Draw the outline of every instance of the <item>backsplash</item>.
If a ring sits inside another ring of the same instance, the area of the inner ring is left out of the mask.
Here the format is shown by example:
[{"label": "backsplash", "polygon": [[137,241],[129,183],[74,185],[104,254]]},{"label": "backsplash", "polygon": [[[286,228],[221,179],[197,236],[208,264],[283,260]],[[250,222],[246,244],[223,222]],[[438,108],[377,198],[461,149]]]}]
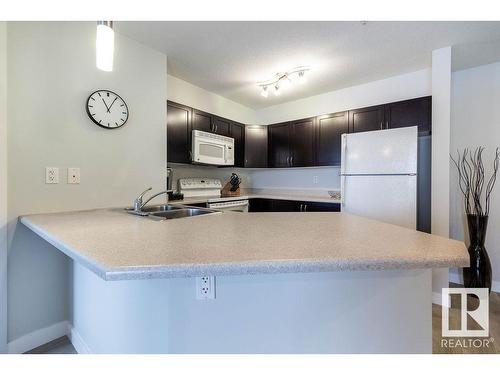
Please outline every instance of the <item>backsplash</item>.
[{"label": "backsplash", "polygon": [[326,190],[340,190],[340,167],[309,167],[307,168],[285,168],[281,169],[277,168],[269,169],[253,169],[249,170],[251,177],[252,188],[257,189],[277,189],[284,188],[289,189]]},{"label": "backsplash", "polygon": [[220,178],[223,184],[228,181],[232,173],[237,173],[242,180],[241,185],[242,188],[251,188],[251,181],[250,170],[241,168],[235,168],[227,167],[221,168],[213,166],[192,165],[172,163],[169,163],[168,166],[173,169],[173,179],[172,186],[174,190],[178,190],[178,179],[183,178],[197,177],[216,178]]},{"label": "backsplash", "polygon": [[308,190],[319,190],[323,191],[340,189],[340,167],[334,167],[285,168],[259,169],[233,168],[221,168],[210,166],[191,165],[171,163],[169,165],[173,170],[173,188],[177,190],[177,182],[179,178],[198,177],[217,178],[221,179],[223,183],[227,181],[233,172],[238,174],[242,180],[241,187],[248,189],[267,189]]}]

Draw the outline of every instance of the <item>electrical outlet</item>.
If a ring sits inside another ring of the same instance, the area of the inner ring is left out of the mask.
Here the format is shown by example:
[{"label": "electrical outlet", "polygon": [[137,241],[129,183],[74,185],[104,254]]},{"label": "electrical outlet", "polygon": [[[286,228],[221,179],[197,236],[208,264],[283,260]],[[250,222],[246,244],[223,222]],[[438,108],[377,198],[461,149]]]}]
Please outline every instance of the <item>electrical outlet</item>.
[{"label": "electrical outlet", "polygon": [[79,184],[80,182],[80,168],[67,168],[67,183],[70,184]]},{"label": "electrical outlet", "polygon": [[55,167],[46,167],[45,170],[45,183],[48,184],[58,184],[59,182],[59,168]]},{"label": "electrical outlet", "polygon": [[313,183],[316,184],[317,184],[319,179],[318,180],[318,176],[313,176]]},{"label": "electrical outlet", "polygon": [[215,286],[216,284],[214,276],[204,276],[202,277],[196,277],[196,299],[201,300],[211,299],[215,299]]}]

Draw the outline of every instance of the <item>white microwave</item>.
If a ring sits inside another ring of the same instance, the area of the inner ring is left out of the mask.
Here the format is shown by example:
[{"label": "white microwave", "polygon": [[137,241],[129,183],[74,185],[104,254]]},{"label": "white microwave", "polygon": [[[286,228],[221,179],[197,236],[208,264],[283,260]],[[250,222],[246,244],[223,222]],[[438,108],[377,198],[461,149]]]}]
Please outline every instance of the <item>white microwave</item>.
[{"label": "white microwave", "polygon": [[221,165],[225,165],[229,166],[234,165],[234,138],[224,136],[197,130],[192,130],[192,162],[198,164]]}]

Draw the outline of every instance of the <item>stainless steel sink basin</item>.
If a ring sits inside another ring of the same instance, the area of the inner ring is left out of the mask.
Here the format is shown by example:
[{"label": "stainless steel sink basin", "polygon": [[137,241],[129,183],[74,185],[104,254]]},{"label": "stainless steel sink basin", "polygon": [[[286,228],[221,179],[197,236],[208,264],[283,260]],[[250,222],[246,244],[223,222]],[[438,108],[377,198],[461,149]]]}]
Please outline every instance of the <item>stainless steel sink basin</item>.
[{"label": "stainless steel sink basin", "polygon": [[140,216],[146,216],[155,219],[162,220],[182,218],[191,217],[209,214],[218,213],[218,211],[202,208],[178,205],[171,205],[167,204],[163,205],[148,206],[144,207],[139,211],[135,211],[132,209],[127,209],[128,213]]},{"label": "stainless steel sink basin", "polygon": [[146,213],[163,212],[177,210],[182,209],[182,207],[167,204],[165,205],[158,205],[146,206],[141,209],[141,211]]},{"label": "stainless steel sink basin", "polygon": [[197,208],[181,208],[177,210],[175,210],[158,212],[154,212],[149,215],[151,216],[164,219],[172,219],[190,217],[204,215],[209,214],[217,212],[215,211]]}]

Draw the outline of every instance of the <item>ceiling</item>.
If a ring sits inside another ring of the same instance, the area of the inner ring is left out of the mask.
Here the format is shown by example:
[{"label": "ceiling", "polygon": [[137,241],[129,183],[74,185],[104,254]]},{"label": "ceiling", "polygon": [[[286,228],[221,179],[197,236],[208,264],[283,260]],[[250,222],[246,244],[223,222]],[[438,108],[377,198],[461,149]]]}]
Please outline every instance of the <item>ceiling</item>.
[{"label": "ceiling", "polygon": [[[453,45],[453,69],[456,70],[500,60],[500,22],[284,22],[182,22],[178,21],[152,22],[131,22],[115,22],[116,31],[165,53],[168,58],[168,73],[205,89],[252,108],[261,108],[346,87],[430,67],[431,63],[431,50],[442,47]],[[271,94],[268,98],[261,97],[258,83],[271,79],[277,73],[306,65],[312,68],[308,75],[308,82],[304,85],[295,85],[278,97]]]}]

